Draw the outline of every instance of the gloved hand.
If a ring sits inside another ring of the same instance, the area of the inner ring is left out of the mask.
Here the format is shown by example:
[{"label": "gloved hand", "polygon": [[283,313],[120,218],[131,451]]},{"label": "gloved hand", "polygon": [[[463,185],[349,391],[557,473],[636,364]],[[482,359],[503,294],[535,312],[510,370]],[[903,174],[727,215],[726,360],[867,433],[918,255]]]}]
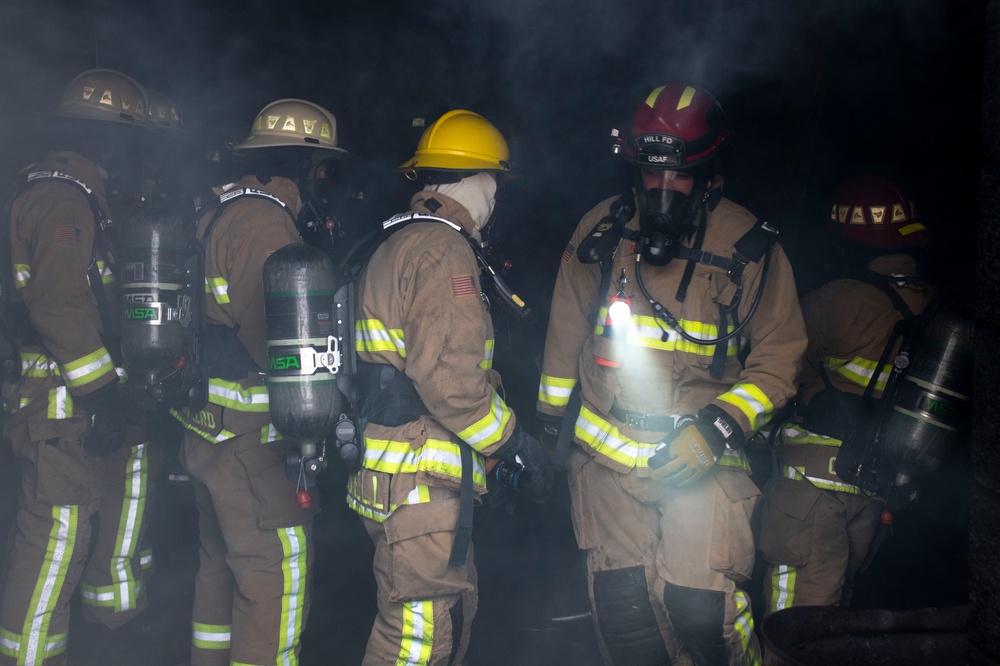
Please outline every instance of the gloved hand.
[{"label": "gloved hand", "polygon": [[117,381],[114,381],[88,395],[77,398],[89,415],[89,426],[83,437],[83,447],[86,455],[90,457],[105,457],[119,450],[125,443],[126,420],[124,407]]},{"label": "gloved hand", "polygon": [[528,478],[519,482],[519,488],[537,502],[545,501],[553,482],[553,470],[549,453],[536,439],[518,427],[509,440],[494,456],[500,458],[509,463],[514,463],[523,467],[523,472]]},{"label": "gloved hand", "polygon": [[727,447],[736,448],[744,443],[742,431],[722,409],[714,405],[710,405],[700,411],[696,417],[688,416],[682,418],[675,429],[666,435],[648,462],[653,478],[670,484],[681,485],[689,482],[708,472],[716,463]]}]

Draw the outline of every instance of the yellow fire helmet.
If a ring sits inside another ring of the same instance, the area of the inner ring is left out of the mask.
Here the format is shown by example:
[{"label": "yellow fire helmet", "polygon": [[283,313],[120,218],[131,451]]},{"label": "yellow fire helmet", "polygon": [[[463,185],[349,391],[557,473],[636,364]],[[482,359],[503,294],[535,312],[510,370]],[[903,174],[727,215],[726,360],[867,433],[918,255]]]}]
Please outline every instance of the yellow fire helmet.
[{"label": "yellow fire helmet", "polygon": [[178,106],[167,96],[155,90],[147,89],[149,108],[148,118],[151,128],[165,130],[184,130],[182,118]]},{"label": "yellow fire helmet", "polygon": [[64,90],[54,114],[61,117],[115,122],[139,126],[147,126],[148,98],[146,90],[137,82],[123,73],[108,69],[92,69],[77,75]]},{"label": "yellow fire helmet", "polygon": [[447,112],[425,130],[412,157],[397,168],[413,179],[420,170],[511,172],[511,166],[508,145],[500,131],[482,116],[471,111],[459,109]]},{"label": "yellow fire helmet", "polygon": [[270,148],[288,146],[300,146],[343,153],[348,152],[338,146],[337,135],[337,120],[333,114],[321,106],[304,100],[287,98],[274,101],[265,106],[256,117],[249,136],[233,148],[236,151],[260,148]]}]

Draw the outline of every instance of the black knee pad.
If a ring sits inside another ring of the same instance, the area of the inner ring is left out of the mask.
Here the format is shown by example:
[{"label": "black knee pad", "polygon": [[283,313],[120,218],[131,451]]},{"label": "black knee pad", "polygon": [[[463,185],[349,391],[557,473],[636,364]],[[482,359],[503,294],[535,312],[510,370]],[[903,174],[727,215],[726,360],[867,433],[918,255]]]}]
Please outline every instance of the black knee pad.
[{"label": "black knee pad", "polygon": [[653,666],[670,665],[670,660],[651,605],[643,566],[637,566],[624,569],[595,572],[593,586],[597,626],[613,664],[643,666]]},{"label": "black knee pad", "polygon": [[681,641],[686,651],[699,666],[712,666],[728,664],[728,655],[723,634],[723,628],[725,616],[725,593],[719,591],[705,590],[683,587],[667,583],[664,592],[664,602],[669,614],[675,633]]}]

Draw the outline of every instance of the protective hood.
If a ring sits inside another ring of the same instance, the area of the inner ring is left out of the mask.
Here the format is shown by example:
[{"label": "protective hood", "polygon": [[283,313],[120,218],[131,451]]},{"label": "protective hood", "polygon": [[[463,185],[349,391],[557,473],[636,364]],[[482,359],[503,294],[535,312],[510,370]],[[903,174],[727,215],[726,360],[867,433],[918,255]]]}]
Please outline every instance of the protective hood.
[{"label": "protective hood", "polygon": [[453,183],[429,184],[424,187],[424,191],[440,193],[452,199],[463,206],[469,213],[474,226],[474,235],[481,240],[481,232],[491,218],[496,202],[497,182],[493,172],[479,172]]}]

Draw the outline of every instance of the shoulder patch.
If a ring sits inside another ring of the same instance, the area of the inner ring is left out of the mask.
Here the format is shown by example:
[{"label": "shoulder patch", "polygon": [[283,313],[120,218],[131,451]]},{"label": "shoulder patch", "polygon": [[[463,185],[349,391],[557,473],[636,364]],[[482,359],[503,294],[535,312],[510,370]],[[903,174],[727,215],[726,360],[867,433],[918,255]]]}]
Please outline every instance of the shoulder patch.
[{"label": "shoulder patch", "polygon": [[454,296],[471,295],[478,294],[472,275],[468,276],[456,277],[451,278],[451,284]]},{"label": "shoulder patch", "polygon": [[563,262],[568,262],[572,258],[575,248],[575,247],[570,241],[567,245],[562,254],[561,258]]}]

